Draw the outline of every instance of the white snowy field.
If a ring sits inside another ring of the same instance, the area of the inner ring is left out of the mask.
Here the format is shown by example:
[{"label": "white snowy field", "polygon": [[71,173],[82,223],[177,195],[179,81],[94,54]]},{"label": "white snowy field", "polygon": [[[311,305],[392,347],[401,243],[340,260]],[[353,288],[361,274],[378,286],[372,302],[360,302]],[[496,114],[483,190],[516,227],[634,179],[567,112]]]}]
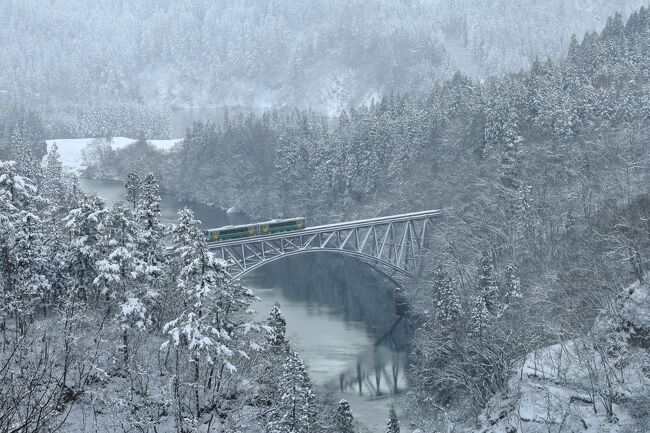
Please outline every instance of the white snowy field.
[{"label": "white snowy field", "polygon": [[[53,143],[57,144],[63,167],[78,174],[81,170],[84,162],[83,151],[87,148],[89,144],[95,140],[105,140],[94,138],[81,138],[79,139],[56,139],[46,140],[48,152],[51,148]],[[157,149],[166,151],[171,149],[175,145],[183,139],[170,139],[168,140],[146,140]],[[113,137],[111,146],[114,150],[124,148],[138,141],[135,139],[124,137]]]}]

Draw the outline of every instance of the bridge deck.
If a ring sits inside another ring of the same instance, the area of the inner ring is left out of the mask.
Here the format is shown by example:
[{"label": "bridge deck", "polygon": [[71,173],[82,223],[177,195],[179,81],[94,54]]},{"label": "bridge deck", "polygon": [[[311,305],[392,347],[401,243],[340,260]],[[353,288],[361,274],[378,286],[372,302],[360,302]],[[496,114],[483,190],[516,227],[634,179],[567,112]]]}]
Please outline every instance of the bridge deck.
[{"label": "bridge deck", "polygon": [[262,239],[265,240],[271,240],[300,235],[306,235],[322,233],[337,230],[352,229],[362,227],[406,221],[416,220],[420,218],[429,218],[443,216],[444,210],[429,210],[424,211],[359,220],[346,222],[329,224],[310,227],[300,230],[293,230],[270,235],[254,236],[224,241],[209,242],[208,247],[224,247],[234,245],[239,245],[258,242]]}]

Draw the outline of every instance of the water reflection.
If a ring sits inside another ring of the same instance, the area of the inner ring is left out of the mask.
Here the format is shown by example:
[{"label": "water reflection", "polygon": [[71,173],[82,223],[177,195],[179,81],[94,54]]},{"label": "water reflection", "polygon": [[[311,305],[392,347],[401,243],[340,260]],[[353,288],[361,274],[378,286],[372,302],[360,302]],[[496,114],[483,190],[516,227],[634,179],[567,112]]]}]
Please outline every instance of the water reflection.
[{"label": "water reflection", "polygon": [[392,285],[364,264],[347,257],[323,253],[291,257],[271,263],[245,278],[245,283],[253,287],[263,301],[259,309],[267,312],[276,300],[287,317],[287,330],[294,339],[315,383],[322,388],[334,394],[334,398],[346,398],[351,404],[356,416],[374,430],[383,427],[388,409],[408,387],[405,371],[407,345],[409,329],[407,320],[398,315]]},{"label": "water reflection", "polygon": [[355,368],[339,373],[339,393],[344,394],[355,393],[359,396],[378,397],[401,394],[407,387],[404,372],[405,360],[405,352],[397,352],[380,346],[374,348],[371,354],[367,354],[357,359]]}]

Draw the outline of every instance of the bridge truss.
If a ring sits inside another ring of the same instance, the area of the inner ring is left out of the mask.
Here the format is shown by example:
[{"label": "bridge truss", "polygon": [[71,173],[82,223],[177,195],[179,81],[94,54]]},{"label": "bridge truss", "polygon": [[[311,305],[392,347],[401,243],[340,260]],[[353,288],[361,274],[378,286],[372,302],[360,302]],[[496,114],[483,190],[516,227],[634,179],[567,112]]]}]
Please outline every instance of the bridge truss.
[{"label": "bridge truss", "polygon": [[208,243],[209,248],[218,256],[230,263],[229,271],[236,279],[270,262],[293,255],[314,252],[328,252],[348,255],[368,264],[401,287],[405,280],[411,278],[418,264],[418,258],[432,229],[434,220],[441,218],[443,213],[440,209],[420,212],[311,227],[302,230],[285,232],[271,235]]}]

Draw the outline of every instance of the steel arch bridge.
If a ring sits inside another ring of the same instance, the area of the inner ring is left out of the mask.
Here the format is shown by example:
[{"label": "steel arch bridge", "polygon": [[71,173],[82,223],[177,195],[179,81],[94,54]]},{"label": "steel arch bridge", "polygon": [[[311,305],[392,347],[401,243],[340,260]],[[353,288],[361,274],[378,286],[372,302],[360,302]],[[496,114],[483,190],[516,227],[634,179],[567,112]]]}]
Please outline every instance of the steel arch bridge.
[{"label": "steel arch bridge", "polygon": [[234,278],[238,278],[266,264],[282,258],[303,253],[322,252],[336,253],[355,257],[369,265],[399,286],[412,277],[417,267],[420,252],[424,247],[435,220],[441,218],[444,212],[439,209],[419,212],[310,227],[300,230],[269,235],[208,243],[209,249],[230,264],[229,271]]}]

